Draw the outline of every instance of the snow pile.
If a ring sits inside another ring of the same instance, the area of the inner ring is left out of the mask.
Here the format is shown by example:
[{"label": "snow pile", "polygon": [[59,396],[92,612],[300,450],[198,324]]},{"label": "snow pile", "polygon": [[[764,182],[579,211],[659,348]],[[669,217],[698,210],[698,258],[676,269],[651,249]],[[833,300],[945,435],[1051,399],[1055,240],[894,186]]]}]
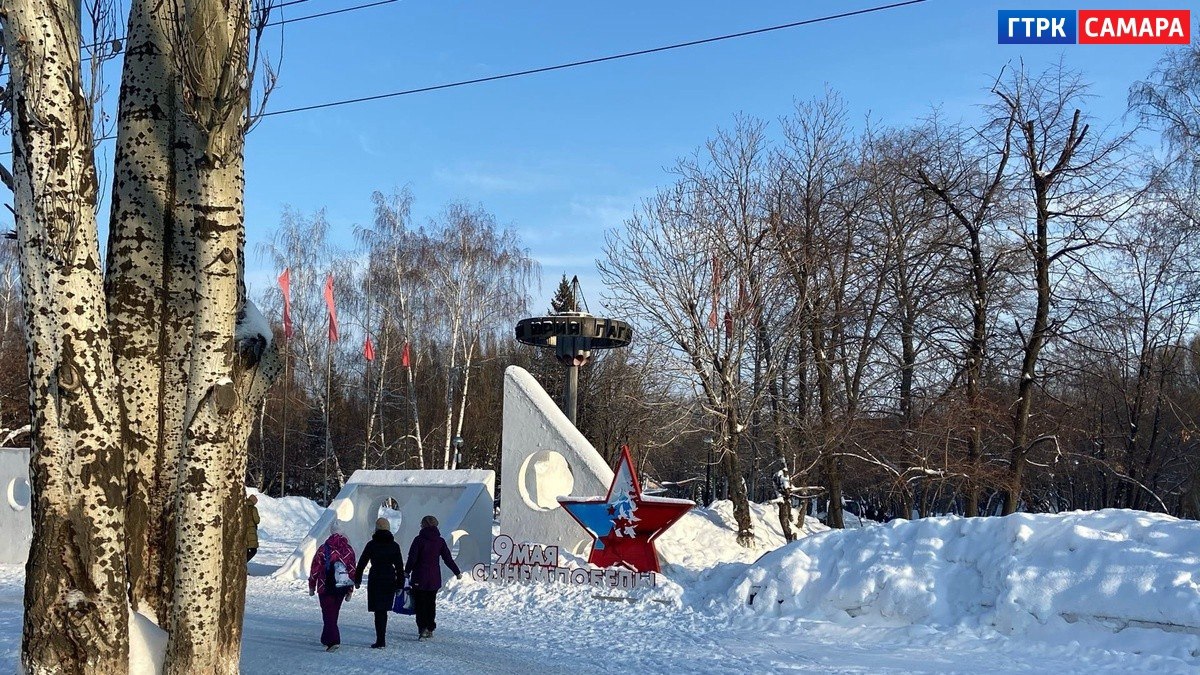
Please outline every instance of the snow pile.
[{"label": "snow pile", "polygon": [[304,497],[292,496],[274,498],[249,487],[247,493],[257,495],[258,500],[257,507],[260,517],[259,532],[259,551],[249,565],[249,570],[252,577],[273,573],[288,557],[325,509],[313,501]]},{"label": "snow pile", "polygon": [[[713,621],[734,631],[781,631],[794,640],[797,626],[813,639],[898,640],[917,664],[928,649],[946,651],[959,642],[980,653],[970,663],[985,667],[989,650],[998,649],[1015,661],[1035,663],[1037,653],[1081,666],[1096,658],[1118,671],[1148,669],[1164,672],[1192,672],[1200,665],[1200,524],[1157,514],[1122,510],[967,519],[946,516],[832,532],[810,517],[800,540],[785,545],[775,504],[751,505],[755,547],[738,546],[731,502],[725,501],[691,511],[657,540],[664,566],[655,588],[624,591],[551,583],[501,585],[473,581],[467,569],[462,580],[450,580],[439,601],[448,612],[476,613],[492,622],[530,622],[544,616],[569,625],[601,625],[608,621],[666,621],[701,626]],[[276,499],[260,494],[262,549],[250,566],[280,563],[324,510],[303,497]],[[263,578],[256,587],[270,597],[293,588],[301,605],[306,598],[302,583]],[[585,558],[561,551],[564,566],[585,566]]]},{"label": "snow pile", "polygon": [[131,673],[149,675],[163,672],[168,635],[151,618],[139,612],[135,612],[131,610],[129,614],[129,669]]},{"label": "snow pile", "polygon": [[[592,602],[597,598],[612,596],[624,602],[645,607],[648,603],[671,607],[693,607],[712,606],[725,597],[732,583],[761,555],[782,545],[784,541],[776,505],[751,504],[751,514],[756,540],[754,548],[738,546],[736,539],[736,525],[731,501],[718,501],[710,508],[694,508],[656,540],[656,547],[664,564],[654,588],[616,591],[599,591],[590,587],[576,587],[554,584],[503,585],[488,583],[451,583],[445,597],[477,607],[528,606],[532,607]],[[560,552],[561,565],[568,567],[587,567],[587,557],[574,555],[565,550]],[[828,529],[811,519],[806,523],[805,534]]]},{"label": "snow pile", "polygon": [[893,522],[876,527],[819,534],[792,543],[762,557],[730,589],[727,601],[749,614],[817,619],[836,622],[894,626],[909,625],[991,627],[1008,634],[1046,635],[1075,623],[1142,635],[1180,658],[1200,658],[1200,524],[1159,514],[1122,510],[1059,514],[1018,514],[1002,518],[942,518]]},{"label": "snow pile", "polygon": [[247,340],[261,340],[264,348],[272,343],[274,334],[270,323],[264,316],[254,302],[247,300],[242,313],[238,318],[235,328],[235,340],[240,343]]},{"label": "snow pile", "polygon": [[308,498],[295,496],[274,498],[249,487],[246,493],[256,495],[258,499],[257,506],[260,515],[259,534],[260,542],[286,543],[292,547],[308,531],[324,511],[323,507]]},{"label": "snow pile", "polygon": [[[736,540],[737,527],[731,500],[715,501],[710,507],[695,507],[656,540],[657,549],[666,563],[664,572],[671,576],[681,571],[699,572],[726,563],[751,563],[764,553],[778,548],[785,543],[778,516],[778,507],[774,504],[750,504],[755,543],[751,548],[740,546]],[[806,518],[804,533],[796,533],[793,519],[793,533],[805,536],[829,529],[813,518]]]}]

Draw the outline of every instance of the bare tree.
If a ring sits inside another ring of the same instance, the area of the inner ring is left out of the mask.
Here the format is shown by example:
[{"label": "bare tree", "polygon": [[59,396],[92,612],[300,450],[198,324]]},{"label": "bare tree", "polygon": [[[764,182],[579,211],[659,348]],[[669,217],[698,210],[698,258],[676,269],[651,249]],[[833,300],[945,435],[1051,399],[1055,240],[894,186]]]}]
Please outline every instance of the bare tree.
[{"label": "bare tree", "polygon": [[1038,365],[1042,350],[1063,326],[1062,312],[1052,317],[1056,285],[1071,268],[1083,264],[1081,255],[1099,241],[1111,219],[1127,209],[1129,201],[1118,157],[1127,137],[1106,138],[1091,131],[1080,107],[1088,92],[1079,75],[1064,70],[1060,64],[1034,77],[1022,67],[997,84],[993,91],[998,100],[992,105],[996,126],[1013,135],[1012,150],[1019,162],[1010,166],[1014,173],[1013,186],[1024,205],[1020,224],[1014,227],[1032,268],[1033,314],[1026,323],[1016,322],[1022,357],[1013,407],[1009,475],[1003,513],[1015,513],[1020,503],[1028,452],[1040,439],[1029,437],[1030,413],[1039,378]]},{"label": "bare tree", "polygon": [[454,468],[455,458],[451,452],[452,437],[461,435],[471,376],[481,337],[510,326],[525,309],[526,289],[539,270],[527,251],[521,249],[515,231],[500,228],[491,213],[462,203],[448,205],[440,229],[436,232],[430,270],[432,287],[448,331],[450,360],[445,374],[446,398],[442,468]]},{"label": "bare tree", "polygon": [[[323,421],[329,418],[332,403],[333,371],[337,346],[329,342],[327,311],[323,291],[327,278],[337,270],[340,281],[335,284],[335,295],[345,302],[348,294],[353,295],[351,280],[344,272],[349,267],[329,241],[329,225],[324,209],[307,216],[286,207],[273,241],[260,249],[260,253],[270,259],[276,273],[289,270],[291,292],[291,315],[295,333],[288,341],[288,348],[297,365],[298,378],[307,395],[305,399],[315,406]],[[345,480],[336,453],[324,452],[319,462],[328,477],[330,469],[339,485]],[[328,425],[322,423],[322,444],[328,444]],[[272,297],[279,293],[279,289],[271,288],[267,294]]]},{"label": "bare tree", "polygon": [[[413,357],[413,349],[418,337],[413,329],[421,303],[420,295],[428,290],[428,259],[431,247],[424,233],[411,231],[411,208],[413,196],[406,188],[387,195],[377,191],[371,195],[374,206],[374,222],[372,228],[360,228],[356,234],[368,257],[368,276],[374,283],[378,299],[381,348],[380,376],[378,381],[380,406],[388,361],[393,351],[399,351],[411,426],[399,441],[410,441],[419,467],[424,468],[424,443],[415,383],[415,372],[418,360]],[[385,455],[389,444],[382,443]]]},{"label": "bare tree", "polygon": [[1008,191],[1008,166],[1012,153],[1014,121],[993,128],[994,134],[943,125],[935,116],[921,131],[921,157],[912,178],[945,209],[958,232],[949,243],[959,262],[955,267],[963,279],[962,303],[969,320],[969,330],[961,339],[962,378],[964,382],[968,420],[967,449],[968,477],[965,489],[965,514],[970,517],[979,515],[980,481],[985,445],[984,381],[986,364],[1000,277],[1005,272],[1006,248],[995,233],[1002,216]]},{"label": "bare tree", "polygon": [[806,425],[805,441],[815,449],[828,494],[827,523],[832,527],[843,527],[843,430],[838,428],[836,407],[839,367],[845,384],[852,385],[862,372],[858,356],[847,364],[847,333],[864,270],[857,267],[856,211],[861,193],[845,116],[845,102],[829,91],[824,96],[796,104],[796,112],[784,122],[785,145],[778,155],[780,183],[783,193],[774,222],[774,238],[785,269],[792,278],[800,304],[798,324],[807,336],[807,358],[801,362],[806,368],[810,358],[815,377],[816,421]]},{"label": "bare tree", "polygon": [[700,154],[679,164],[680,182],[648,202],[626,225],[625,231],[608,234],[605,259],[598,264],[602,277],[611,290],[610,307],[633,319],[645,339],[670,345],[678,361],[673,375],[698,390],[734,506],[739,543],[749,547],[754,539],[746,486],[738,454],[752,411],[759,405],[764,390],[744,378],[756,337],[749,303],[739,301],[738,283],[747,284],[748,272],[763,263],[769,230],[763,181],[767,158],[762,123],[741,118],[732,132],[720,132]]},{"label": "bare tree", "polygon": [[894,409],[891,395],[876,390],[878,412],[894,410],[900,439],[894,452],[884,449],[871,455],[871,459],[894,477],[894,490],[904,504],[903,513],[912,512],[915,486],[924,479],[941,479],[948,467],[930,467],[929,446],[937,440],[921,428],[930,409],[938,400],[932,392],[948,385],[953,351],[942,344],[946,333],[941,307],[954,297],[957,286],[953,273],[953,223],[943,215],[936,201],[923,197],[920,187],[907,178],[918,164],[919,136],[913,132],[868,132],[862,169],[869,191],[863,215],[878,241],[873,247],[886,264],[876,268],[885,285],[882,296],[884,324],[876,349],[883,354],[878,383],[895,382]]}]

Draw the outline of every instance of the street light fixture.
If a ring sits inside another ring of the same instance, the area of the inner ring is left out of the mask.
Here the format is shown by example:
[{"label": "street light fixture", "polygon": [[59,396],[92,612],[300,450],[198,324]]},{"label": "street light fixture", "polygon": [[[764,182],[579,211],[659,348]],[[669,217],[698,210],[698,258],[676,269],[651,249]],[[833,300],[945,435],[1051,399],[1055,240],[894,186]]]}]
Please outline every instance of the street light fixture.
[{"label": "street light fixture", "polygon": [[[585,311],[567,311],[552,315],[522,319],[516,324],[515,337],[519,342],[543,348],[555,350],[555,358],[565,367],[566,375],[564,383],[563,412],[573,425],[577,423],[577,397],[579,368],[589,362],[593,351],[626,347],[632,339],[633,332],[628,323],[619,320],[596,317]],[[573,306],[578,307],[580,295],[577,276],[572,282],[572,292],[575,299]]]}]

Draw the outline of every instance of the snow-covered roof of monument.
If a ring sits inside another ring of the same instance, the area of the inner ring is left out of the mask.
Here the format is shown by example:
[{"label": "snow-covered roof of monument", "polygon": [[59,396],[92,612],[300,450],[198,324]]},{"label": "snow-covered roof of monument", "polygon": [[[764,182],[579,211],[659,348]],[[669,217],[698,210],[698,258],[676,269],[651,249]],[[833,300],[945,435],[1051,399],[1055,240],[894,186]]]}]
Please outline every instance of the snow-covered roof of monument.
[{"label": "snow-covered roof of monument", "polygon": [[494,472],[489,470],[465,469],[461,470],[441,470],[437,471],[421,470],[356,470],[346,483],[377,486],[420,486],[424,487],[478,484],[494,486]]}]

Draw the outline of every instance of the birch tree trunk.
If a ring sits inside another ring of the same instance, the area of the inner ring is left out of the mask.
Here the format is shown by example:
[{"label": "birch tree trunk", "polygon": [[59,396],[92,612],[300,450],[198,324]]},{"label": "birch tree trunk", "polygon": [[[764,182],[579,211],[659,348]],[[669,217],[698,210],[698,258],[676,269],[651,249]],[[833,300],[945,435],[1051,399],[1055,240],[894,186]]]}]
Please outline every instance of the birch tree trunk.
[{"label": "birch tree trunk", "polygon": [[172,217],[175,191],[172,149],[175,137],[176,73],[171,46],[165,27],[174,21],[174,3],[136,1],[131,6],[121,90],[107,265],[106,290],[123,424],[122,437],[129,477],[127,544],[131,604],[165,626],[169,624],[174,532],[174,492],[187,372],[186,365],[192,327],[191,293],[184,285],[190,276],[190,252],[184,248]]},{"label": "birch tree trunk", "polygon": [[[470,381],[470,372],[477,343],[474,339],[467,344],[467,349],[464,357],[462,385],[458,406],[458,418],[455,430],[455,437],[461,437],[464,421]],[[451,456],[451,460],[447,468],[454,469],[458,468],[459,453],[457,448]]]},{"label": "birch tree trunk", "polygon": [[418,461],[418,469],[426,469],[423,443],[423,439],[420,422],[419,408],[416,396],[416,390],[414,378],[414,368],[415,358],[411,354],[411,343],[409,343],[410,349],[409,366],[404,366],[407,395],[412,423],[412,434],[415,444],[416,454]]},{"label": "birch tree trunk", "polygon": [[114,429],[119,426],[94,211],[98,182],[92,159],[91,111],[81,88],[78,6],[59,0],[4,0],[0,5],[4,44],[12,64],[14,200],[25,306],[32,407],[32,511],[34,530],[28,562],[21,662],[26,673],[125,673],[128,668],[128,655],[124,520],[124,457]]},{"label": "birch tree trunk", "polygon": [[241,278],[244,244],[243,200],[244,196],[243,150],[248,98],[249,4],[244,0],[227,5],[220,0],[185,0],[174,37],[181,71],[181,105],[176,109],[175,178],[175,223],[194,245],[194,294],[196,305],[178,481],[174,592],[165,672],[170,673],[237,673],[238,666],[245,578],[244,547],[241,543],[246,444],[256,400],[247,400],[250,392],[235,361],[235,332],[244,292]]},{"label": "birch tree trunk", "polygon": [[[266,335],[237,335],[244,308],[243,147],[248,100],[250,7],[247,1],[189,0],[181,5],[135,1],[131,13],[111,230],[108,286],[101,275],[95,216],[97,191],[89,100],[81,89],[78,5],[57,0],[0,0],[3,34],[13,66],[14,189],[27,319],[34,418],[34,538],[28,566],[22,663],[26,673],[125,673],[128,668],[128,599],[170,629],[167,672],[235,673],[238,668],[245,581],[242,517],[246,448],[254,410],[282,366]],[[132,493],[134,541],[126,543],[126,493]],[[110,345],[110,329],[121,336],[120,344]]]},{"label": "birch tree trunk", "polygon": [[454,408],[453,386],[455,378],[455,372],[458,367],[457,354],[462,327],[462,321],[458,313],[464,311],[461,301],[458,306],[452,309],[455,314],[449,348],[450,360],[447,371],[446,380],[446,408],[445,435],[443,449],[443,457],[441,468],[446,470],[450,465],[450,451],[453,428]]}]

